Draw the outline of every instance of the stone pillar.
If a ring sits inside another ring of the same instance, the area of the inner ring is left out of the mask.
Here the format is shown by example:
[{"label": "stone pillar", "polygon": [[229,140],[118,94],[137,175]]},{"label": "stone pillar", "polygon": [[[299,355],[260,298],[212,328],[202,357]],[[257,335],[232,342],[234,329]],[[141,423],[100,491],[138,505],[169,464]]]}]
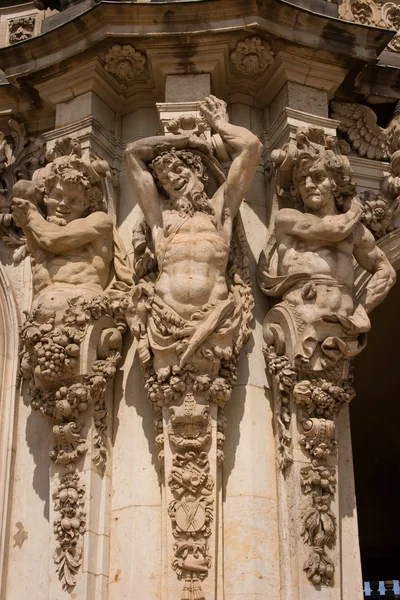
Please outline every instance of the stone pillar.
[{"label": "stone pillar", "polygon": [[[224,546],[224,596],[226,600],[258,598],[266,600],[279,598],[279,534],[274,441],[273,435],[271,406],[265,397],[265,366],[262,350],[262,322],[267,308],[267,304],[256,283],[256,267],[259,254],[265,242],[267,209],[266,201],[264,167],[260,164],[254,177],[252,186],[241,208],[241,213],[247,241],[255,302],[253,336],[245,348],[240,362],[238,379],[230,402],[226,410],[227,426],[226,456],[223,470]],[[248,128],[258,136],[262,136],[264,111],[254,103],[254,98],[245,94],[233,94],[230,99],[232,123]]]}]

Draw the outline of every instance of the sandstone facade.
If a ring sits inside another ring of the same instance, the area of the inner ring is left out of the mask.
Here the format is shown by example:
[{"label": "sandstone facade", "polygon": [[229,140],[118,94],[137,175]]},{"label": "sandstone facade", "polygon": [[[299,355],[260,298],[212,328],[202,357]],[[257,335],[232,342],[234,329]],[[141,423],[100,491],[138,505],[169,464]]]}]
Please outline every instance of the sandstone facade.
[{"label": "sandstone facade", "polygon": [[[94,600],[363,600],[363,579],[397,578],[389,555],[375,572],[360,525],[361,556],[356,500],[366,515],[368,502],[354,491],[374,460],[364,464],[356,446],[372,420],[373,400],[391,415],[378,442],[382,461],[393,461],[392,486],[398,486],[396,443],[395,379],[380,396],[378,382],[370,393],[362,387],[363,367],[381,352],[376,341],[364,350],[375,329],[373,309],[395,311],[396,272],[400,267],[398,80],[396,5],[367,2],[332,4],[322,0],[197,0],[163,2],[104,0],[9,0],[0,9],[0,287],[2,399],[0,405],[1,599]],[[366,401],[365,420],[351,416],[357,473],[354,479],[349,406]],[[395,356],[395,333],[390,356]]]}]

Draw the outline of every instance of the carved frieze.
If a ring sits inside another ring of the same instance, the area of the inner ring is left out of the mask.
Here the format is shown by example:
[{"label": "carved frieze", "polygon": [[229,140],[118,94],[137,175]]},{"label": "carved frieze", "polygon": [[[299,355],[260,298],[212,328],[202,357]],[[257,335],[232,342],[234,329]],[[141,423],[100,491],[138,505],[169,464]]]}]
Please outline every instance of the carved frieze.
[{"label": "carved frieze", "polygon": [[400,10],[399,5],[393,2],[374,2],[374,0],[346,0],[339,5],[339,17],[345,20],[351,21],[365,25],[376,26],[395,30],[398,32],[388,44],[387,49],[393,52],[400,52]]},{"label": "carved frieze", "polygon": [[255,77],[265,71],[269,65],[273,63],[274,54],[270,44],[257,36],[248,37],[238,42],[234,50],[230,55],[231,61],[239,71],[247,75]]},{"label": "carved frieze", "polygon": [[[364,205],[355,193],[355,184],[348,159],[343,154],[346,145],[316,127],[297,130],[295,139],[280,150],[273,151],[272,160],[278,170],[278,194],[292,195],[296,208],[281,208],[277,213],[274,231],[260,259],[259,280],[262,292],[279,300],[266,316],[264,323],[265,357],[273,382],[278,464],[280,469],[286,469],[293,461],[293,444],[299,444],[308,459],[308,464],[300,468],[299,475],[304,504],[300,512],[301,526],[298,533],[312,550],[303,566],[308,578],[315,586],[331,584],[334,574],[334,563],[328,552],[335,547],[337,523],[332,507],[336,489],[336,463],[335,418],[341,408],[352,400],[354,393],[351,383],[350,360],[362,350],[366,342],[366,333],[370,328],[368,313],[383,300],[395,281],[395,273],[383,252],[377,247],[373,236],[363,225]],[[355,299],[353,263],[354,259],[372,275],[362,297]],[[294,437],[293,414],[299,429]],[[280,172],[292,177],[279,179]]]},{"label": "carved frieze", "polygon": [[[168,506],[174,541],[172,567],[183,582],[181,600],[203,598],[202,583],[216,558],[209,548],[208,541],[212,533],[211,524],[215,521],[216,467],[222,462],[225,424],[223,410],[232,393],[240,350],[248,338],[253,304],[243,230],[237,211],[257,165],[261,147],[256,137],[246,130],[229,124],[224,103],[211,95],[201,106],[202,117],[237,153],[226,181],[222,168],[214,158],[211,143],[194,135],[181,133],[140,140],[127,147],[129,169],[146,221],[139,224],[134,233],[135,285],[127,319],[138,342],[138,352],[145,375],[145,385],[156,415],[157,442],[161,459],[168,449],[173,464],[165,479],[172,498]],[[205,191],[211,178],[218,188],[211,199]],[[162,413],[168,422],[167,428],[162,428]],[[214,459],[209,453],[214,446]]]},{"label": "carved frieze", "polygon": [[136,76],[140,75],[144,70],[146,63],[146,56],[129,44],[120,45],[115,43],[108,51],[105,57],[105,69],[117,77],[122,82],[129,84],[133,82]]}]

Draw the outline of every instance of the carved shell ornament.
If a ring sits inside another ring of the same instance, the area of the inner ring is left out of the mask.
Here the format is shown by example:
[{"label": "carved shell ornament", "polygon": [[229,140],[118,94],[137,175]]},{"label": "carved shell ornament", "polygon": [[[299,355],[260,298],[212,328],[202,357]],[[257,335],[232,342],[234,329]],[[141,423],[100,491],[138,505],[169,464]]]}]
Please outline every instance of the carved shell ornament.
[{"label": "carved shell ornament", "polygon": [[105,57],[105,69],[117,77],[122,82],[129,84],[139,75],[143,72],[146,64],[146,56],[129,44],[122,45],[114,44],[108,51]]},{"label": "carved shell ornament", "polygon": [[256,36],[253,37],[250,37],[238,42],[234,50],[230,56],[232,63],[236,66],[238,70],[247,75],[254,76],[265,71],[268,66],[273,63],[273,51],[269,43]]}]

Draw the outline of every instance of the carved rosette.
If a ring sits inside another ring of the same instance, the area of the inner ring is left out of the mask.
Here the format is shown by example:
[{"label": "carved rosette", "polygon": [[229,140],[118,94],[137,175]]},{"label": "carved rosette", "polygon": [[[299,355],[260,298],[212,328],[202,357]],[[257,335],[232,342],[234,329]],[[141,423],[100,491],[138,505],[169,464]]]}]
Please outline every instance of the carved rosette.
[{"label": "carved rosette", "polygon": [[146,56],[129,44],[122,45],[114,44],[108,51],[105,57],[105,69],[117,77],[122,82],[128,84],[132,83],[135,78],[143,72],[146,64]]},{"label": "carved rosette", "polygon": [[246,75],[254,77],[264,72],[268,66],[272,64],[274,57],[273,51],[270,44],[257,36],[249,37],[237,43],[235,49],[230,55],[231,61],[236,67],[240,71]]},{"label": "carved rosette", "polygon": [[[335,566],[329,551],[334,549],[337,536],[336,518],[332,507],[336,492],[337,478],[335,419],[341,408],[356,396],[351,384],[350,359],[361,351],[366,342],[365,333],[369,328],[369,321],[364,308],[354,302],[354,294],[349,284],[335,279],[336,268],[342,255],[336,252],[334,240],[340,250],[344,234],[325,231],[324,214],[332,214],[331,218],[348,224],[347,236],[360,228],[358,219],[365,220],[373,213],[369,224],[373,226],[380,206],[370,201],[367,214],[356,195],[349,162],[342,154],[343,145],[316,127],[297,130],[295,141],[272,153],[272,159],[279,170],[292,172],[292,180],[285,184],[295,193],[299,211],[305,202],[307,210],[296,217],[297,210],[285,209],[274,234],[260,257],[259,281],[262,291],[268,295],[277,297],[278,301],[266,316],[263,328],[265,345],[264,353],[271,378],[274,403],[277,466],[282,472],[294,463],[293,446],[299,445],[309,463],[296,471],[304,501],[300,512],[301,526],[298,533],[312,549],[303,567],[309,580],[316,586],[332,584]],[[394,272],[384,255],[376,250],[384,274],[381,301],[394,283]],[[295,258],[299,248],[307,253],[307,262],[301,262],[301,270],[297,272]],[[324,254],[314,236],[320,240],[326,235],[332,250]],[[358,207],[340,217],[344,201]],[[319,272],[321,255],[333,274]],[[291,253],[291,267],[278,267],[287,264],[287,253]],[[324,209],[331,212],[319,214],[319,206],[325,202]],[[377,247],[370,235],[370,251]],[[376,271],[371,266],[372,282]],[[278,181],[278,190],[284,191]],[[348,282],[354,281],[350,273]],[[351,264],[354,257],[349,253]]]}]

